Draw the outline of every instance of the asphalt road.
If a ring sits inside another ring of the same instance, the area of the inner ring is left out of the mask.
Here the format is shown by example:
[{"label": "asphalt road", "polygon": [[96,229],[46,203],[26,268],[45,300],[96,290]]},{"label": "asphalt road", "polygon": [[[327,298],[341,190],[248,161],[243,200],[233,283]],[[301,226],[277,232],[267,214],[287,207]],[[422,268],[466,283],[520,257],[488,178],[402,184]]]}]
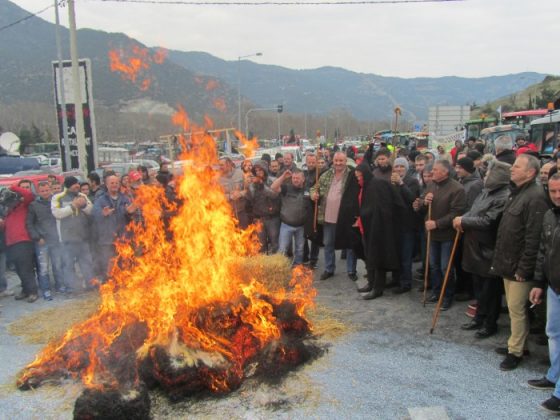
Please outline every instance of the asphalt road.
[{"label": "asphalt road", "polygon": [[[344,261],[337,262],[339,274],[325,281],[316,280],[319,304],[325,306],[349,327],[348,333],[336,339],[321,341],[328,349],[324,356],[290,374],[279,384],[273,385],[249,380],[238,390],[227,396],[196,398],[172,404],[156,392],[152,396],[152,415],[161,419],[227,417],[231,419],[289,418],[398,419],[532,419],[547,418],[537,406],[548,397],[549,392],[530,389],[526,384],[527,379],[541,377],[546,370],[546,347],[536,345],[532,335],[529,344],[532,354],[513,372],[501,372],[498,367],[502,357],[493,352],[494,347],[505,345],[508,334],[508,316],[501,316],[499,334],[486,340],[476,340],[473,333],[460,330],[459,326],[468,320],[464,315],[466,304],[456,303],[448,312],[442,313],[434,335],[429,334],[434,306],[421,307],[421,293],[414,291],[397,297],[389,293],[373,301],[363,301],[355,290],[356,285],[343,274]],[[40,346],[23,344],[20,339],[7,333],[7,325],[20,317],[65,301],[57,296],[53,302],[38,301],[32,304],[7,298],[1,299],[0,330],[0,419],[67,419],[72,417],[73,404],[80,391],[80,385],[69,383],[63,386],[46,387],[30,392],[19,392],[13,385],[16,373],[34,358]],[[10,288],[17,293],[16,277],[10,273]],[[358,265],[362,284],[363,264]],[[316,273],[317,279],[321,271],[321,266]]]}]

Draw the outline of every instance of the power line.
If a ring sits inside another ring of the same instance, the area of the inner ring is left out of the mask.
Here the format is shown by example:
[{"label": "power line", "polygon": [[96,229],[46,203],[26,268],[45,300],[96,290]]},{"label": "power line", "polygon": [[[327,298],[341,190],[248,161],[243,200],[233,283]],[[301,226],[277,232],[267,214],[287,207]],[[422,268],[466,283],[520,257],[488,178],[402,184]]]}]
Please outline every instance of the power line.
[{"label": "power line", "polygon": [[30,13],[29,15],[22,18],[9,24],[2,27],[0,27],[0,31],[6,30],[7,29],[20,23],[38,15],[48,10],[55,6],[52,4],[34,13]]},{"label": "power line", "polygon": [[345,5],[366,5],[389,4],[418,3],[435,3],[462,2],[468,0],[346,0],[348,1],[341,0],[323,1],[325,2],[313,1],[308,2],[299,0],[272,1],[274,0],[256,1],[252,2],[248,1],[205,1],[195,0],[191,1],[187,0],[98,0],[96,1],[109,2],[126,3],[149,4],[176,5],[209,6],[322,6]]}]

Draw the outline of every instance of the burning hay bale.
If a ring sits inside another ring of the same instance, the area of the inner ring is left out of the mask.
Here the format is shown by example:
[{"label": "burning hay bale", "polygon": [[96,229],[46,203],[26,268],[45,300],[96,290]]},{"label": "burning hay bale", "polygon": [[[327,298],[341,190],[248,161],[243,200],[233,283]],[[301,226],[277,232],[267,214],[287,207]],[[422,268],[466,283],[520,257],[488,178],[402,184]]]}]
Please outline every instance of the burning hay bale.
[{"label": "burning hay bale", "polygon": [[[217,160],[214,139],[203,134],[200,138],[191,138],[196,155],[183,156],[196,162],[180,179],[176,188],[177,202],[170,203],[162,188],[146,186],[140,188],[135,202],[142,210],[143,222],[130,224],[131,240],[116,243],[117,256],[108,282],[100,286],[100,300],[98,310],[85,320],[73,326],[58,339],[51,342],[20,374],[16,384],[22,390],[35,388],[43,383],[66,378],[81,380],[86,389],[75,405],[75,418],[105,418],[112,411],[128,418],[145,418],[150,409],[143,389],[160,388],[173,400],[201,392],[226,393],[236,389],[248,376],[275,377],[319,355],[322,350],[313,342],[312,327],[305,314],[314,304],[313,274],[310,270],[298,267],[290,271],[285,259],[275,257],[276,268],[267,267],[264,258],[256,256],[260,247],[254,227],[241,231],[211,167]],[[174,122],[181,122],[187,115],[174,115]],[[173,207],[173,216],[165,211]]]}]

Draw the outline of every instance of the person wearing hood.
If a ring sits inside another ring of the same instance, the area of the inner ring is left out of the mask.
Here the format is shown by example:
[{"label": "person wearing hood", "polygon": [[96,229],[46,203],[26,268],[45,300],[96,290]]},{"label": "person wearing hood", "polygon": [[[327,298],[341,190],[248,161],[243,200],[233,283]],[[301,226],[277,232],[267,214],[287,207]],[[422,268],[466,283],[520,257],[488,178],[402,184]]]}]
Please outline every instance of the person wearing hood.
[{"label": "person wearing hood", "polygon": [[67,176],[64,181],[65,188],[63,192],[53,196],[51,200],[51,211],[56,221],[59,238],[63,248],[63,273],[64,283],[60,291],[65,292],[70,292],[74,289],[82,289],[76,278],[74,263],[77,260],[87,288],[92,287],[91,281],[94,277],[93,270],[93,263],[89,243],[90,236],[89,219],[93,206],[88,197],[79,192],[80,188],[78,179],[72,176]]},{"label": "person wearing hood", "polygon": [[248,189],[248,199],[253,211],[254,222],[261,222],[262,228],[258,234],[259,240],[261,244],[261,252],[271,254],[277,253],[279,248],[280,216],[280,200],[275,192],[270,189],[272,182],[268,177],[268,166],[265,161],[259,161],[253,165],[252,172],[251,182]]},{"label": "person wearing hood", "polygon": [[495,160],[491,165],[481,193],[475,200],[470,209],[462,216],[456,217],[453,221],[453,227],[463,233],[463,251],[461,264],[463,269],[471,274],[478,303],[476,315],[470,322],[460,326],[464,330],[477,330],[474,337],[482,339],[492,336],[497,332],[497,321],[500,313],[502,288],[501,279],[489,273],[494,251],[499,223],[509,196],[510,165]]},{"label": "person wearing hood", "polygon": [[541,304],[546,289],[547,317],[546,333],[548,337],[550,366],[545,377],[527,381],[530,387],[542,390],[553,390],[552,396],[541,404],[542,408],[551,413],[560,414],[560,174],[556,173],[549,180],[549,197],[554,206],[546,212],[543,221],[543,225],[535,271],[536,286],[530,291],[529,300],[535,305]]}]

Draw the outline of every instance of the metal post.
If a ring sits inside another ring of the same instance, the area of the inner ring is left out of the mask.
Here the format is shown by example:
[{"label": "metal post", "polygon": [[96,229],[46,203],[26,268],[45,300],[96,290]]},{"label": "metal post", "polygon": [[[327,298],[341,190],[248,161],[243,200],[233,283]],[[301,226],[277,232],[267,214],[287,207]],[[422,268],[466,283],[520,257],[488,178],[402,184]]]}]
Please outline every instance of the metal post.
[{"label": "metal post", "polygon": [[72,65],[72,73],[74,97],[76,128],[76,134],[78,149],[78,154],[79,170],[87,174],[87,155],[85,141],[84,123],[83,118],[83,101],[81,95],[81,90],[79,74],[78,57],[76,34],[76,26],[74,0],[68,0],[70,39],[70,49]]},{"label": "metal post", "polygon": [[238,73],[238,122],[237,127],[239,131],[241,128],[241,68],[240,70],[241,64],[241,57],[238,57],[238,63],[237,67]]},{"label": "metal post", "polygon": [[62,51],[60,33],[60,23],[58,5],[58,0],[54,0],[55,14],[55,30],[58,65],[58,77],[59,81],[58,85],[60,89],[60,99],[62,114],[62,127],[64,142],[64,161],[66,170],[71,170],[70,145],[68,139],[68,129],[67,116],[64,79],[63,72]]},{"label": "metal post", "polygon": [[264,55],[260,52],[243,56],[238,56],[238,62],[237,66],[238,78],[238,116],[237,129],[241,131],[241,60],[245,58],[256,57]]},{"label": "metal post", "polygon": [[280,119],[280,114],[278,111],[277,115],[278,127],[278,140],[280,141],[280,145],[284,145],[283,144],[281,141],[281,136]]}]

